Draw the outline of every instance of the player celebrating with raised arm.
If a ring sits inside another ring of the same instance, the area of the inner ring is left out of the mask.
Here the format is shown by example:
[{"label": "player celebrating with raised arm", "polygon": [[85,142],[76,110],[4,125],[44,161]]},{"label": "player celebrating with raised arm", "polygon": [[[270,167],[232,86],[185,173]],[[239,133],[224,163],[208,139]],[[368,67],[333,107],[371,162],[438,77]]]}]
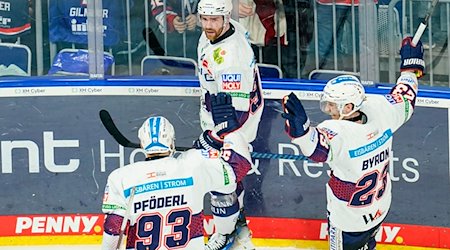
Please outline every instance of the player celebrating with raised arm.
[{"label": "player celebrating with raised arm", "polygon": [[[203,130],[211,129],[213,125],[211,117],[210,95],[222,92],[229,93],[233,98],[233,105],[237,112],[238,120],[241,125],[240,129],[249,144],[255,140],[264,105],[258,68],[257,68],[254,54],[248,39],[248,32],[237,22],[231,19],[232,0],[200,0],[198,7],[198,13],[203,32],[199,40],[198,50],[199,79],[202,92],[200,114],[201,125]],[[231,243],[236,239],[243,249],[254,249],[251,239],[251,233],[248,228],[243,213],[243,184],[239,182],[236,194],[232,195],[224,195],[220,190],[211,194],[211,208],[215,224],[216,233],[210,239],[205,249],[210,250],[228,249]]]},{"label": "player celebrating with raised arm", "polygon": [[174,128],[166,118],[160,116],[148,118],[139,130],[139,137],[142,147],[146,154],[146,161],[136,162],[115,170],[109,175],[105,191],[102,210],[106,214],[102,245],[103,250],[115,250],[120,247],[119,239],[123,233],[122,221],[130,221],[127,233],[126,249],[181,249],[198,250],[204,248],[203,225],[203,198],[206,193],[218,189],[230,193],[235,192],[236,182],[241,180],[251,168],[251,160],[247,142],[239,131],[235,131],[239,126],[230,96],[223,93],[211,96],[211,105],[213,120],[216,125],[214,133],[225,138],[220,141],[210,137],[211,131],[205,131],[195,143],[194,148],[182,153],[176,158],[172,156],[175,149],[175,135]]},{"label": "player celebrating with raised arm", "polygon": [[393,133],[409,120],[414,110],[418,88],[417,78],[422,76],[424,71],[423,48],[420,40],[416,46],[411,45],[411,37],[407,37],[402,41],[401,56],[401,75],[398,79],[396,84],[387,95],[366,96],[364,88],[356,77],[348,75],[339,76],[329,81],[324,88],[320,102],[321,110],[331,116],[331,120],[326,120],[315,127],[310,127],[310,122],[300,101],[293,92],[283,99],[285,124],[285,130],[292,139],[292,143],[299,145],[302,152],[312,160],[318,162],[327,162],[331,170],[330,178],[326,186],[328,218],[329,225],[328,229],[330,249],[337,250],[375,249],[376,244],[375,235],[388,212],[391,204],[391,183],[388,171],[390,163],[393,157],[392,148]]}]

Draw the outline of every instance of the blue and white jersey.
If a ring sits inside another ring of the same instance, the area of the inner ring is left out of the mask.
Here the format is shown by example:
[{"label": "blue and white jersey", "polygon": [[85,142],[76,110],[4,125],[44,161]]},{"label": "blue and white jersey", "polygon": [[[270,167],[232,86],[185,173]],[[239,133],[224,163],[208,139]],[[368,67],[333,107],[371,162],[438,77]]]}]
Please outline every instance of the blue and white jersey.
[{"label": "blue and white jersey", "polygon": [[302,137],[294,139],[292,142],[299,145],[303,153],[311,159],[318,162],[327,162],[331,170],[330,179],[326,186],[327,200],[327,206],[330,222],[339,229],[348,232],[359,232],[369,230],[383,221],[387,214],[391,203],[391,182],[388,170],[393,157],[392,144],[394,132],[407,122],[413,113],[416,100],[417,88],[417,79],[413,73],[402,73],[396,84],[391,90],[390,94],[368,96],[360,110],[367,116],[367,122],[363,124],[344,120],[325,120],[316,127],[312,127],[307,134]]},{"label": "blue and white jersey", "polygon": [[240,132],[233,132],[225,137],[222,153],[214,149],[209,151],[205,150],[193,149],[186,151],[176,158],[172,157],[165,157],[148,161],[137,162],[115,170],[110,174],[105,191],[102,209],[107,216],[105,223],[103,242],[103,249],[116,249],[114,242],[119,237],[114,237],[120,227],[120,223],[116,215],[121,216],[125,215],[128,200],[133,189],[135,194],[130,207],[130,227],[128,231],[127,249],[179,249],[198,250],[204,248],[203,227],[203,207],[204,195],[208,192],[216,190],[227,191],[231,193],[235,190],[237,181],[242,179],[250,169],[251,162],[247,144]]},{"label": "blue and white jersey", "polygon": [[259,71],[257,67],[253,51],[248,40],[248,33],[243,26],[234,20],[230,20],[232,28],[215,42],[211,42],[203,32],[200,38],[198,46],[198,51],[199,79],[202,92],[200,114],[201,125],[203,130],[212,129],[214,125],[210,111],[210,104],[209,95],[221,92],[228,92],[232,97],[233,105],[237,111],[238,119],[241,125],[239,129],[243,132],[248,141],[251,142],[256,138],[257,131],[264,105]]}]

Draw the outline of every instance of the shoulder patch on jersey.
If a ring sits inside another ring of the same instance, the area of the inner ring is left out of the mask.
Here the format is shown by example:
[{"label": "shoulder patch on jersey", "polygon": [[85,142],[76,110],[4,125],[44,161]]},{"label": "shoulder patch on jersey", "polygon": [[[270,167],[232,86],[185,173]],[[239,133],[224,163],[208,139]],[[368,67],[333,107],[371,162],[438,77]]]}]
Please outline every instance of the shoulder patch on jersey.
[{"label": "shoulder patch on jersey", "polygon": [[214,61],[218,64],[222,64],[224,61],[224,55],[226,55],[226,51],[224,50],[220,47],[219,47],[215,49],[214,48],[213,55]]},{"label": "shoulder patch on jersey", "polygon": [[230,184],[230,180],[228,172],[224,165],[222,163],[222,167],[224,175],[224,183],[225,185],[229,185]]},{"label": "shoulder patch on jersey", "polygon": [[126,210],[126,208],[115,204],[109,204],[106,203],[102,204],[102,209],[105,210],[113,211],[118,210]]},{"label": "shoulder patch on jersey", "polygon": [[249,93],[237,92],[230,92],[229,94],[234,98],[241,98],[248,99],[250,98],[250,94]]},{"label": "shoulder patch on jersey", "polygon": [[225,90],[240,90],[241,88],[241,83],[242,75],[240,74],[223,74],[221,75],[222,83],[222,89]]},{"label": "shoulder patch on jersey", "polygon": [[199,74],[204,76],[206,82],[207,81],[214,81],[214,77],[213,76],[210,68],[209,65],[208,61],[205,59],[201,59],[201,66],[199,68]]},{"label": "shoulder patch on jersey", "polygon": [[388,94],[384,96],[388,102],[392,104],[396,104],[404,102],[404,101],[401,95],[395,94]]},{"label": "shoulder patch on jersey", "polygon": [[207,150],[205,149],[201,149],[201,153],[203,157],[213,159],[219,158],[220,154],[220,152],[218,150],[214,149]]},{"label": "shoulder patch on jersey", "polygon": [[324,135],[329,139],[327,140],[332,140],[337,134],[337,132],[331,130],[331,129],[323,127],[319,128],[317,128],[319,132],[320,133]]},{"label": "shoulder patch on jersey", "polygon": [[415,80],[410,76],[406,75],[401,75],[397,81],[397,85],[399,83],[407,83],[405,84],[412,86],[410,85],[415,86],[417,84]]},{"label": "shoulder patch on jersey", "polygon": [[377,130],[373,131],[367,134],[366,136],[367,140],[369,140],[375,137],[380,133],[378,132],[380,131]]},{"label": "shoulder patch on jersey", "polygon": [[150,172],[146,173],[146,176],[148,179],[153,178],[165,176],[168,174],[164,171],[160,171],[158,172]]}]

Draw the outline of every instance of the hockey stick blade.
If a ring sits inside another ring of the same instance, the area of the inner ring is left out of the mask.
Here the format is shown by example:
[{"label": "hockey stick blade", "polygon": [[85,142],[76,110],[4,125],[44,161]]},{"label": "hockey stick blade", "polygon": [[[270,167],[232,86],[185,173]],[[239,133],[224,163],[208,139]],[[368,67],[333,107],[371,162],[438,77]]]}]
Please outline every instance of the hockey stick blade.
[{"label": "hockey stick blade", "polygon": [[132,142],[125,137],[119,130],[112,119],[108,111],[106,110],[100,110],[99,114],[101,122],[112,137],[121,145],[125,147],[134,148],[140,148],[140,144]]},{"label": "hockey stick blade", "polygon": [[[107,110],[100,110],[99,113],[100,119],[102,123],[111,136],[115,139],[117,143],[124,147],[133,148],[141,148],[140,144],[138,143],[132,142],[123,135],[117,127],[114,122],[110,114]],[[177,152],[178,151],[185,151],[191,148],[187,147],[176,147]]]},{"label": "hockey stick blade", "polygon": [[[99,113],[101,121],[106,129],[119,144],[125,147],[134,148],[140,148],[140,144],[132,142],[125,137],[118,129],[108,111],[106,110],[101,110]],[[276,159],[299,160],[308,160],[307,156],[302,155],[282,154],[269,153],[255,152],[251,152],[251,157],[255,159]],[[185,151],[191,148],[189,147],[176,147],[176,151]]]}]

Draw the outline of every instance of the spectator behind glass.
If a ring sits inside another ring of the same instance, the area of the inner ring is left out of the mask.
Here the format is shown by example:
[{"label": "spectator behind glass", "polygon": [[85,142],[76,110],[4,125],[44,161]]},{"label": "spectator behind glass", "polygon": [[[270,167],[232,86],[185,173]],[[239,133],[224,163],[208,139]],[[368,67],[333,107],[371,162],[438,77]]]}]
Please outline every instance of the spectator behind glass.
[{"label": "spectator behind glass", "polygon": [[287,23],[296,25],[287,25],[287,37],[289,38],[289,42],[286,48],[283,48],[282,55],[283,62],[284,77],[289,78],[302,78],[301,73],[305,65],[310,43],[312,41],[314,29],[314,21],[313,0],[284,0],[283,2],[286,14]]},{"label": "spectator behind glass", "polygon": [[259,62],[262,63],[277,64],[277,27],[276,20],[279,19],[278,25],[280,37],[280,42],[282,46],[287,45],[287,39],[286,34],[287,30],[286,19],[284,10],[282,0],[239,0],[239,23],[243,25],[249,32],[249,38],[257,59],[259,58],[259,47],[263,47],[262,51],[264,56],[262,61]]},{"label": "spectator behind glass", "polygon": [[[341,70],[353,70],[352,63],[353,50],[352,37],[352,10],[351,6],[353,1],[354,9],[356,52],[357,56],[359,53],[359,33],[358,8],[360,1],[358,0],[316,0],[317,2],[316,6],[317,10],[318,44],[319,63],[319,69],[334,69],[333,64],[333,21],[336,22],[336,27],[338,59],[339,60],[338,64],[347,68],[337,68]],[[333,3],[336,3],[336,19],[333,19]],[[376,4],[378,0],[373,0]]]},{"label": "spectator behind glass", "polygon": [[[148,33],[149,40],[148,43],[153,45],[157,44],[159,46],[150,46],[151,48],[158,47],[162,48],[162,50],[153,51],[157,54],[163,55],[164,53],[169,56],[185,56],[184,49],[186,50],[186,57],[194,59],[197,59],[196,49],[196,45],[201,33],[201,28],[197,26],[197,17],[196,12],[198,0],[165,0],[166,4],[164,14],[164,0],[151,0],[151,14],[153,18],[150,22],[150,26],[147,30],[147,34],[144,33],[144,39]],[[167,49],[164,45],[164,35],[167,29]],[[166,23],[168,27],[164,27]],[[155,34],[157,41],[155,41]]]}]

